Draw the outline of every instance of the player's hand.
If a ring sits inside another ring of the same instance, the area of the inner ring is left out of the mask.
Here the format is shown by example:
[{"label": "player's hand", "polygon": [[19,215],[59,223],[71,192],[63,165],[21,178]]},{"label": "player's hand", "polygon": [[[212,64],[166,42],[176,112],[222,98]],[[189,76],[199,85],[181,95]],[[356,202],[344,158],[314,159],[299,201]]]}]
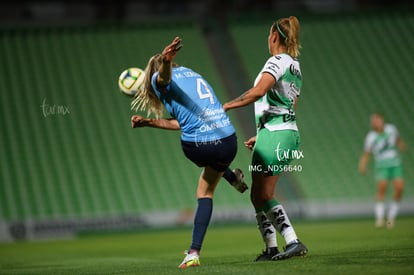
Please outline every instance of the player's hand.
[{"label": "player's hand", "polygon": [[245,142],[244,143],[247,148],[251,150],[252,150],[256,142],[256,136],[252,137],[248,140]]},{"label": "player's hand", "polygon": [[148,125],[148,119],[145,118],[139,115],[135,115],[131,117],[131,127],[133,128],[137,128],[144,127]]},{"label": "player's hand", "polygon": [[172,43],[165,47],[165,48],[162,53],[162,57],[163,61],[172,62],[172,61],[175,57],[177,53],[182,47],[183,46],[181,43],[181,38],[177,37],[172,41]]}]

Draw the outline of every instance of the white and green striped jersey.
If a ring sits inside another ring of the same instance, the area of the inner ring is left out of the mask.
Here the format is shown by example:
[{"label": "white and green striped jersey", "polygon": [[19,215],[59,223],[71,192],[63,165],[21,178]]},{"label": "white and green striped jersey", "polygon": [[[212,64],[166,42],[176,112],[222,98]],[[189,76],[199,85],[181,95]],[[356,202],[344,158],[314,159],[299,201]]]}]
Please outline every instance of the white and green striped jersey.
[{"label": "white and green striped jersey", "polygon": [[302,84],[302,79],[299,61],[286,54],[279,54],[269,58],[263,68],[258,75],[255,81],[254,85],[256,85],[264,73],[269,73],[274,77],[276,81],[274,86],[261,98],[255,102],[255,114],[256,122],[260,129],[263,125],[271,131],[284,130],[298,130],[295,117],[294,104],[296,98],[300,95],[300,91]]},{"label": "white and green striped jersey", "polygon": [[397,145],[397,142],[399,134],[397,129],[394,125],[390,124],[384,124],[384,131],[381,133],[371,130],[366,136],[364,148],[365,152],[373,153],[374,158],[376,167],[381,168],[397,166],[401,165],[401,161]]}]

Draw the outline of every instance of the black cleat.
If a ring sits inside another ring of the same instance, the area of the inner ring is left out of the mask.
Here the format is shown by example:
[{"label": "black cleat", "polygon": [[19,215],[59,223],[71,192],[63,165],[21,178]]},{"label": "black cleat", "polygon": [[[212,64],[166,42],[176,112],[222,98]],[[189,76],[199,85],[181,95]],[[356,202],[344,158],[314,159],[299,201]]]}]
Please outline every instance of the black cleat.
[{"label": "black cleat", "polygon": [[248,189],[248,187],[244,180],[244,175],[242,170],[238,168],[237,168],[233,170],[234,175],[235,173],[236,180],[230,184],[238,191],[238,192],[243,193]]},{"label": "black cleat", "polygon": [[268,248],[261,253],[263,254],[258,255],[255,261],[268,261],[272,260],[272,258],[278,254],[279,254],[279,251],[277,247],[270,247],[272,248]]},{"label": "black cleat", "polygon": [[298,239],[297,242],[293,243],[290,244],[286,246],[285,251],[277,254],[272,257],[272,260],[281,260],[290,258],[294,256],[305,256],[308,252],[308,250],[304,244],[302,244]]}]

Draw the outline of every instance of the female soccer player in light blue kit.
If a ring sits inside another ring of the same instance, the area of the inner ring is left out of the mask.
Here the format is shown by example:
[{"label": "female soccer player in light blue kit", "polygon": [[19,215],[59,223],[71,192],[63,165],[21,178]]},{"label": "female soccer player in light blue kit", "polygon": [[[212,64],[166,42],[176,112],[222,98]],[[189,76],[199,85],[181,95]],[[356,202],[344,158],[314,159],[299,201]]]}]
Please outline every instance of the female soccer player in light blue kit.
[{"label": "female soccer player in light blue kit", "polygon": [[[257,136],[251,138],[245,143],[247,147],[253,150],[252,161],[252,166],[261,167],[260,171],[252,171],[251,200],[256,212],[257,223],[266,247],[262,254],[257,257],[256,261],[288,259],[293,256],[301,256],[307,254],[308,250],[303,243],[299,241],[294,229],[283,206],[274,197],[274,192],[281,173],[290,163],[296,154],[290,154],[294,152],[299,152],[300,138],[296,122],[295,111],[302,84],[302,78],[298,59],[299,51],[299,21],[295,16],[280,19],[271,25],[268,37],[268,48],[271,55],[258,75],[253,87],[239,97],[223,105],[225,111],[254,103],[256,119],[258,125]],[[279,252],[276,238],[276,230],[285,238],[286,248],[284,252]]]},{"label": "female soccer player in light blue kit", "polygon": [[[197,192],[198,205],[195,215],[191,247],[179,267],[183,268],[200,265],[199,255],[212,213],[214,192],[219,181],[222,176],[240,192],[242,193],[248,188],[243,179],[243,174],[240,169],[230,170],[229,167],[236,155],[237,149],[237,140],[234,127],[215,94],[213,89],[205,79],[198,73],[188,68],[174,64],[173,60],[181,46],[181,39],[176,37],[171,44],[166,47],[161,54],[157,54],[150,59],[145,70],[144,89],[136,95],[132,105],[136,110],[146,110],[150,113],[154,113],[157,118],[146,118],[136,115],[131,118],[131,123],[133,128],[146,126],[158,128],[182,131],[181,140],[182,148],[187,158],[204,170],[199,178]],[[160,118],[164,106],[172,118]]]}]

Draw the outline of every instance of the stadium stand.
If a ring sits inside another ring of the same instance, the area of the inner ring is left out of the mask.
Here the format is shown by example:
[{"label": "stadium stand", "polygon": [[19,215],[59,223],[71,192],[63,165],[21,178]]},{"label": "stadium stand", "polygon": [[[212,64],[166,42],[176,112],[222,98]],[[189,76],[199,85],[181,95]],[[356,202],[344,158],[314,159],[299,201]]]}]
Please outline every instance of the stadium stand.
[{"label": "stadium stand", "polygon": [[[221,75],[215,67],[214,56],[206,45],[203,31],[196,23],[178,22],[166,28],[164,24],[118,24],[78,27],[9,28],[0,30],[0,94],[1,162],[0,179],[0,228],[9,222],[21,237],[21,225],[38,224],[38,230],[47,227],[47,222],[57,221],[71,228],[83,222],[79,227],[86,229],[111,227],[112,223],[124,223],[128,226],[142,225],[141,217],[151,219],[152,214],[173,216],[164,218],[172,223],[181,210],[186,215],[195,206],[194,193],[200,170],[186,159],[181,151],[178,132],[130,128],[130,100],[118,92],[117,77],[124,68],[134,66],[145,67],[148,58],[161,50],[176,35],[183,37],[184,47],[177,61],[202,73],[212,84],[223,101],[230,98]],[[414,199],[414,192],[409,181],[413,178],[414,156],[411,152],[414,133],[411,121],[414,115],[411,105],[414,101],[410,76],[414,70],[412,61],[414,18],[412,13],[400,13],[329,16],[309,16],[302,18],[302,53],[301,57],[304,85],[297,114],[302,137],[302,147],[305,157],[294,163],[302,165],[303,170],[286,177],[278,187],[283,199],[290,200],[293,213],[311,217],[328,215],[369,213],[374,194],[373,173],[365,177],[358,175],[357,165],[365,135],[368,130],[368,115],[376,109],[383,110],[387,119],[397,124],[410,152],[404,154],[407,184],[403,209],[414,211],[408,206]],[[243,17],[230,20],[229,30],[250,79],[242,81],[251,83],[268,56],[266,43],[268,29],[274,17],[249,18]],[[240,195],[224,182],[217,191],[214,217],[222,220],[243,219],[252,215],[248,194]],[[239,152],[233,167],[242,167],[248,179],[249,152],[243,148],[246,132],[242,121],[231,112],[239,137]],[[341,210],[346,205],[359,208]]]}]

